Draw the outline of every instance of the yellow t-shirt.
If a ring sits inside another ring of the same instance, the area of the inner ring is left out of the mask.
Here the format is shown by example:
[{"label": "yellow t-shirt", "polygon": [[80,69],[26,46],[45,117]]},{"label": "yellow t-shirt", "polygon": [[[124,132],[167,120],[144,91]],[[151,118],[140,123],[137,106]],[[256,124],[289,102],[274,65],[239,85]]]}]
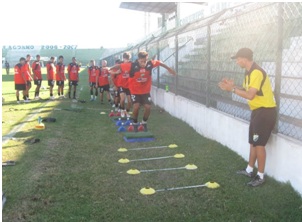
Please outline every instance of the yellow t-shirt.
[{"label": "yellow t-shirt", "polygon": [[[262,71],[261,72],[261,68],[254,63],[250,71],[250,73],[246,73],[245,80],[243,84],[243,86],[247,92],[250,88],[254,88],[258,90],[257,94],[255,95],[254,99],[248,101],[249,106],[251,110],[255,110],[255,109],[263,107],[268,108],[276,107],[276,104],[272,89],[268,75]],[[266,74],[266,77],[262,86],[261,88],[261,84]]]}]

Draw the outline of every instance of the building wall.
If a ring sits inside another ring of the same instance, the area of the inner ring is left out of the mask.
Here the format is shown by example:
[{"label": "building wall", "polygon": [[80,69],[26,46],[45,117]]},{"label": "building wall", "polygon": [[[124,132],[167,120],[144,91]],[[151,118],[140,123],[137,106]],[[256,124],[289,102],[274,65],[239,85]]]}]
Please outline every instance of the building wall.
[{"label": "building wall", "polygon": [[[173,116],[182,120],[194,128],[201,135],[214,140],[228,147],[247,160],[249,155],[249,145],[247,141],[249,124],[248,122],[233,117],[217,110],[205,106],[180,96],[176,96],[175,94],[153,87],[151,93],[154,104],[164,109]],[[272,134],[266,148],[267,152],[266,174],[281,182],[290,182],[293,188],[302,195],[302,177],[298,170],[302,168],[302,163],[301,159],[302,155],[302,143],[298,141],[279,134]]]}]

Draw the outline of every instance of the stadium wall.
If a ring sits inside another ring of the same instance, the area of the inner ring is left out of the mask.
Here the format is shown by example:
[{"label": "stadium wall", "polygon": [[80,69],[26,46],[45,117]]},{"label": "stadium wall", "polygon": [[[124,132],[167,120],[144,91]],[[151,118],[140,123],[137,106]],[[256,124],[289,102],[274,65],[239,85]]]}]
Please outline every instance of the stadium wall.
[{"label": "stadium wall", "polygon": [[[247,160],[249,155],[249,146],[247,140],[248,135],[249,123],[241,119],[232,116],[212,108],[208,108],[204,105],[190,100],[184,97],[176,95],[153,86],[151,93],[154,104],[162,108],[173,116],[182,120],[194,128],[201,135],[214,140],[228,147]],[[302,142],[285,136],[280,134],[272,134],[266,148],[267,153],[266,174],[281,182],[289,182],[296,191],[302,196],[302,178],[298,170],[302,168],[302,163],[301,159],[302,153]]]}]

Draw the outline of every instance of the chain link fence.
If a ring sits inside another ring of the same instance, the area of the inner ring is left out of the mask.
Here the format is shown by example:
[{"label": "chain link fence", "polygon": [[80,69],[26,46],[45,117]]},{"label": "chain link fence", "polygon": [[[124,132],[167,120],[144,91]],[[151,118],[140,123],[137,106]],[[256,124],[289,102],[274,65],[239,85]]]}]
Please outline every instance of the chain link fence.
[{"label": "chain link fence", "polygon": [[278,117],[275,129],[276,133],[280,133],[302,141],[302,2],[285,2],[283,3],[248,3],[227,9],[210,17],[195,21],[162,33],[156,36],[150,36],[138,44],[123,51],[110,56],[104,59],[111,60],[120,56],[125,51],[131,51],[134,61],[137,57],[137,53],[141,50],[149,51],[149,58],[156,58],[176,70],[178,74],[176,77],[169,75],[164,68],[155,68],[152,73],[153,85],[164,89],[168,85],[170,91],[174,93],[216,109],[238,118],[249,120],[250,112],[246,100],[236,95],[220,90],[217,83],[224,77],[232,78],[237,85],[242,85],[244,77],[244,71],[230,58],[239,48],[248,47],[254,51],[254,59],[269,75],[274,92],[278,111]]}]

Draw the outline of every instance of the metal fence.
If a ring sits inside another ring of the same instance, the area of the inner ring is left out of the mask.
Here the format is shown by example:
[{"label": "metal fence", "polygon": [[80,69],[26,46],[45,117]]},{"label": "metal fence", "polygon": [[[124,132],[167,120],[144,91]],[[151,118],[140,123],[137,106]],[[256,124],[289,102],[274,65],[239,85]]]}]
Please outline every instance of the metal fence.
[{"label": "metal fence", "polygon": [[176,70],[178,74],[175,78],[168,74],[166,70],[161,68],[154,69],[152,75],[154,85],[160,88],[164,88],[169,84],[170,91],[195,101],[248,121],[250,117],[250,111],[245,100],[233,94],[220,90],[217,83],[224,77],[233,78],[237,85],[242,85],[244,77],[244,70],[240,69],[230,58],[240,47],[248,47],[254,50],[254,60],[265,69],[269,76],[273,87],[278,111],[278,118],[275,131],[302,141],[302,2],[290,3],[283,3],[248,3],[235,7],[227,9],[210,17],[195,21],[162,33],[156,36],[152,35],[137,44],[123,51],[105,58],[111,61],[121,56],[124,51],[131,51],[134,60],[140,50],[148,50],[150,58],[154,56]]}]

